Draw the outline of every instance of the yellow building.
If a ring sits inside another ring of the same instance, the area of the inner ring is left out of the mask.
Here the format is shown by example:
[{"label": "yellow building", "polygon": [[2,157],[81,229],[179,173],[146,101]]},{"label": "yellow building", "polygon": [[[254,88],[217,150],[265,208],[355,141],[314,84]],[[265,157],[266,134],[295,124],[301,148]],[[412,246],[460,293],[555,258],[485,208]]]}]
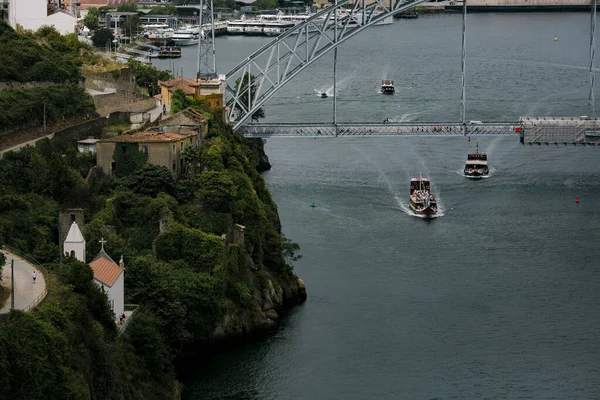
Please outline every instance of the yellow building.
[{"label": "yellow building", "polygon": [[113,157],[116,146],[122,145],[125,151],[127,147],[126,144],[131,143],[137,144],[139,151],[146,154],[148,164],[159,165],[167,167],[176,175],[182,174],[185,168],[182,154],[186,147],[198,145],[200,140],[200,132],[188,131],[184,133],[180,133],[164,131],[148,131],[129,135],[123,135],[98,141],[96,145],[96,156],[97,166],[102,169],[103,173],[112,176],[116,167],[115,162]]},{"label": "yellow building", "polygon": [[189,96],[197,100],[205,100],[209,105],[209,109],[213,112],[217,109],[225,107],[225,97],[226,81],[224,75],[220,75],[217,79],[206,80],[206,79],[193,80],[181,77],[167,81],[159,81],[158,83],[161,88],[161,103],[170,111],[173,93],[181,88],[184,92]]}]

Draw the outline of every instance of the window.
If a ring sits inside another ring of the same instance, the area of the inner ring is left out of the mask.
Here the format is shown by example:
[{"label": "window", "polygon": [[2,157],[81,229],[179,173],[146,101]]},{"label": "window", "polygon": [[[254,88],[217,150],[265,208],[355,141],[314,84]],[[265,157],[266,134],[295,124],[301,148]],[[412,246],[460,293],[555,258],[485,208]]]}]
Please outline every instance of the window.
[{"label": "window", "polygon": [[180,149],[183,153],[184,147],[184,142],[181,142],[180,148],[181,147]]},{"label": "window", "polygon": [[116,165],[115,161],[112,161],[111,164],[111,172],[114,172],[116,169]]},{"label": "window", "polygon": [[75,251],[73,250],[71,250],[70,255],[72,258],[75,258],[76,254],[75,256]]},{"label": "window", "polygon": [[175,155],[176,152],[176,146],[174,143],[172,146],[172,150]]},{"label": "window", "polygon": [[176,162],[173,162],[173,166],[172,169],[173,167],[173,171],[176,171]]},{"label": "window", "polygon": [[147,145],[142,145],[142,153],[148,155],[149,153],[149,149]]}]

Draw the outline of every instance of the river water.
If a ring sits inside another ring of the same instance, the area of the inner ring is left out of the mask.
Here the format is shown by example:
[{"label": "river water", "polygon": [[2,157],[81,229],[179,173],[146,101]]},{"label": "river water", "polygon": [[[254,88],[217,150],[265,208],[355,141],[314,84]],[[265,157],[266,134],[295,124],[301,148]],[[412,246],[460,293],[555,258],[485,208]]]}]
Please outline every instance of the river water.
[{"label": "river water", "polygon": [[[600,249],[597,243],[600,232],[600,149],[588,147],[522,146],[514,136],[474,137],[470,143],[463,137],[387,137],[322,139],[290,138],[268,139],[266,149],[274,168],[264,175],[278,207],[285,233],[300,245],[303,257],[294,268],[307,284],[308,302],[288,313],[279,332],[265,341],[242,347],[215,358],[189,385],[186,399],[600,399]],[[587,79],[589,16],[584,13],[469,14],[467,119],[512,121],[523,115],[587,115]],[[434,15],[369,29],[340,48],[339,120],[457,120],[460,101],[460,15]],[[331,86],[331,67],[321,60],[264,107],[271,121],[330,121],[331,102],[314,94]],[[429,176],[443,211],[438,219],[424,220],[407,212],[410,177]],[[221,69],[226,70],[267,39],[238,37],[217,40]],[[475,140],[489,155],[491,177],[477,182],[460,175],[468,151],[474,150]],[[397,94],[385,97],[377,93],[382,76],[396,80]],[[182,57],[180,68],[190,77],[195,69],[194,56]]]}]

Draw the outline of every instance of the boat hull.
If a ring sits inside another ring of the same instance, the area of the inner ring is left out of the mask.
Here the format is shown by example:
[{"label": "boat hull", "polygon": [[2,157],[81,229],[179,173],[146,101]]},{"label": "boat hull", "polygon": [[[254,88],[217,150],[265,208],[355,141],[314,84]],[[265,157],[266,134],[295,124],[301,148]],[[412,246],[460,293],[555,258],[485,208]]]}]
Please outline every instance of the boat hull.
[{"label": "boat hull", "polygon": [[463,173],[465,177],[472,179],[481,179],[486,177],[490,174],[488,168],[485,168],[480,171],[472,171],[464,170]]},{"label": "boat hull", "polygon": [[173,38],[172,40],[176,45],[180,46],[184,46],[195,45],[199,43],[199,38],[195,39],[179,39]]},{"label": "boat hull", "polygon": [[432,216],[437,214],[438,211],[436,206],[421,207],[415,206],[411,201],[410,206],[414,214],[422,216]]}]

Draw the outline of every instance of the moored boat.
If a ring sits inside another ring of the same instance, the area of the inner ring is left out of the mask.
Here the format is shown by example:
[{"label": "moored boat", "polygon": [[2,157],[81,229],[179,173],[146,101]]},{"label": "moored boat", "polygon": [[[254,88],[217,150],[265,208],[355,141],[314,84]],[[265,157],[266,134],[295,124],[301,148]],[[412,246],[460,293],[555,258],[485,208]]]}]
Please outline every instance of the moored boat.
[{"label": "moored boat", "polygon": [[381,86],[381,92],[384,94],[394,94],[395,90],[394,84],[392,80],[386,79],[387,80],[383,80]]},{"label": "moored boat", "polygon": [[416,215],[431,216],[437,214],[438,208],[437,199],[430,193],[430,180],[427,178],[411,178],[410,189],[409,204],[411,209]]},{"label": "moored boat", "polygon": [[479,152],[477,142],[476,148],[476,152],[468,153],[467,160],[464,169],[464,175],[469,178],[480,179],[489,176],[489,170],[487,157],[487,153],[483,152]]},{"label": "moored boat", "polygon": [[177,58],[181,57],[181,49],[178,47],[176,47],[162,46],[159,52],[157,57],[160,59],[171,58]]},{"label": "moored boat", "polygon": [[200,37],[200,32],[198,28],[194,29],[184,29],[175,31],[171,39],[176,45],[182,46],[198,44]]}]

